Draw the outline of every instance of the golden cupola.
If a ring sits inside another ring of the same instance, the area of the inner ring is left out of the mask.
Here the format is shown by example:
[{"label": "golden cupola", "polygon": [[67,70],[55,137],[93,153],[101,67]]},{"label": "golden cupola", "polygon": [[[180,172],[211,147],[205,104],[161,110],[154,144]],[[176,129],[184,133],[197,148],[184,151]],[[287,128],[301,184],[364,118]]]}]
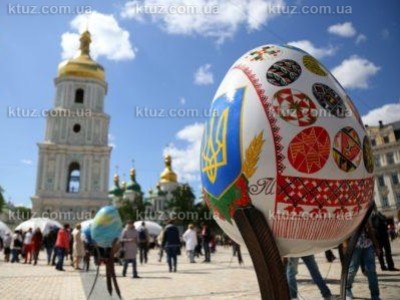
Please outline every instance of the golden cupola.
[{"label": "golden cupola", "polygon": [[171,182],[176,183],[177,181],[177,177],[176,173],[172,170],[172,159],[170,155],[166,155],[164,161],[165,165],[165,169],[164,170],[161,174],[160,177],[160,183],[166,183]]},{"label": "golden cupola", "polygon": [[80,41],[80,51],[74,58],[61,62],[58,68],[58,77],[73,76],[98,79],[98,80],[105,81],[105,72],[103,67],[91,58],[90,53],[91,33],[87,30],[81,34]]}]

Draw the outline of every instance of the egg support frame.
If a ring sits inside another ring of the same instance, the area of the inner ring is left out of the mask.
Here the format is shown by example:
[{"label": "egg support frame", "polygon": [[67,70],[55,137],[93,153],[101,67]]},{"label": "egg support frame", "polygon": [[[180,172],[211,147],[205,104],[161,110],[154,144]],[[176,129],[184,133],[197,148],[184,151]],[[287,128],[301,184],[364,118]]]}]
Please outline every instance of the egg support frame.
[{"label": "egg support frame", "polygon": [[[252,205],[244,208],[238,208],[235,212],[233,217],[237,225],[251,256],[257,277],[262,300],[290,300],[289,288],[286,277],[284,265],[271,229],[268,224],[263,214]],[[346,287],[349,267],[356,243],[374,207],[372,202],[367,211],[362,221],[352,235],[346,252],[344,253],[340,250],[342,259],[341,260],[342,267],[341,276],[341,299],[346,299]]]},{"label": "egg support frame", "polygon": [[[122,300],[120,289],[116,278],[114,262],[114,255],[118,252],[119,248],[118,239],[115,239],[112,244],[112,247],[105,249],[108,257],[102,257],[105,259],[106,269],[106,277],[107,291],[111,297],[113,290],[112,285],[114,285],[115,290],[118,297]],[[93,284],[87,298],[88,299],[90,298],[94,290],[97,280],[99,276],[99,272],[101,263],[99,262],[97,266],[97,270]],[[95,249],[99,258],[101,258],[100,252],[98,247],[96,244]]]}]

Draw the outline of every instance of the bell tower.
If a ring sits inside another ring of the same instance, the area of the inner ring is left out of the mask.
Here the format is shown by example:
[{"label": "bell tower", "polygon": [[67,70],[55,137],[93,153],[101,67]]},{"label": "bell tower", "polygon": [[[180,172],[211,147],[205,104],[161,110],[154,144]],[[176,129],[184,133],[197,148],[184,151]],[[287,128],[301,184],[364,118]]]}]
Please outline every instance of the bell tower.
[{"label": "bell tower", "polygon": [[45,140],[38,144],[39,150],[36,190],[35,194],[32,198],[32,210],[43,215],[58,219],[65,222],[72,221],[85,214],[94,213],[102,206],[109,204],[108,190],[110,155],[112,149],[108,144],[108,133],[110,117],[104,111],[104,102],[107,91],[104,68],[90,57],[91,34],[87,30],[80,36],[80,50],[75,57],[60,64],[58,68],[58,75],[55,79],[55,94],[53,108],[49,111],[46,121]]}]

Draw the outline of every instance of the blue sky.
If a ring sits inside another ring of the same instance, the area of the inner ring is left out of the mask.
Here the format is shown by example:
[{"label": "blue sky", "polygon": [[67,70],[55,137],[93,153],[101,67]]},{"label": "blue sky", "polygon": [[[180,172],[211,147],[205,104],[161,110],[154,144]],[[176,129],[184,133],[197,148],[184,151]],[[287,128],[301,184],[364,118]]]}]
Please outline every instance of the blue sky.
[{"label": "blue sky", "polygon": [[[58,63],[75,49],[77,33],[87,25],[93,36],[94,56],[105,67],[109,90],[106,99],[106,112],[111,116],[110,143],[115,146],[112,152],[111,176],[118,164],[120,176],[128,174],[134,158],[138,181],[146,191],[155,185],[163,168],[163,153],[171,153],[174,158],[174,167],[181,179],[190,182],[197,190],[200,184],[197,168],[199,140],[202,130],[203,117],[147,118],[135,116],[136,107],[158,109],[197,109],[201,112],[207,110],[220,81],[233,62],[247,51],[259,45],[270,43],[292,43],[318,57],[337,77],[345,87],[367,123],[371,125],[382,119],[389,122],[400,118],[400,95],[397,89],[400,72],[398,55],[400,51],[398,14],[400,7],[399,1],[354,1],[298,1],[269,0],[199,1],[146,0],[142,1],[97,1],[62,1],[73,10],[80,6],[89,6],[93,13],[88,17],[80,17],[75,14],[48,13],[28,14],[33,9],[39,12],[56,2],[33,0],[3,3],[0,8],[0,111],[1,146],[0,151],[0,184],[6,191],[6,198],[17,204],[30,205],[30,196],[34,195],[38,151],[36,144],[44,139],[45,118],[18,118],[9,116],[10,108],[39,109],[51,109],[54,93],[53,79],[56,75]],[[168,11],[168,5],[183,6],[187,3],[217,5],[219,15],[163,13],[158,5],[162,5]],[[336,11],[336,5],[348,5],[347,14],[288,14],[291,9],[301,12],[302,6],[329,5]],[[134,9],[143,4],[156,6],[157,14],[141,13]],[[265,4],[286,7],[282,14],[274,13],[265,9]],[[16,3],[26,6],[22,14],[17,12]]]}]

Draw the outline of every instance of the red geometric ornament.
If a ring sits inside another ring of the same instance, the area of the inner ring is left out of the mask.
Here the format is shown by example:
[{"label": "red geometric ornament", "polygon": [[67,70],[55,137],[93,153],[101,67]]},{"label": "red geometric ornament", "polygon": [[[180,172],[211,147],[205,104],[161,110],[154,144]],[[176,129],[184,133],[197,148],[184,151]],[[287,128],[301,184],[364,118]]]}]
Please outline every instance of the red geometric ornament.
[{"label": "red geometric ornament", "polygon": [[309,174],[319,171],[325,164],[329,157],[330,151],[330,141],[328,132],[324,128],[315,126],[303,130],[293,138],[288,147],[288,158],[293,167],[298,171]]}]

